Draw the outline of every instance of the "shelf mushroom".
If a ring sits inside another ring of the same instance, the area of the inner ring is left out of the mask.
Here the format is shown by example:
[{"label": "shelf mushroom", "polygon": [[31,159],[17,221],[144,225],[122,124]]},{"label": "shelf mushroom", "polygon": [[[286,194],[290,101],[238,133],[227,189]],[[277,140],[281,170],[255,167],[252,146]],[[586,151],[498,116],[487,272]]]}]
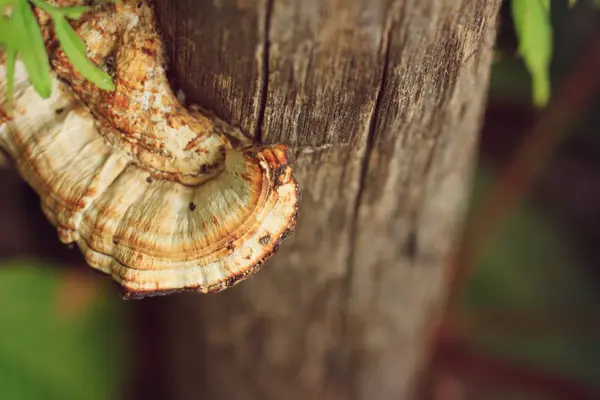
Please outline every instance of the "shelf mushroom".
[{"label": "shelf mushroom", "polygon": [[[116,89],[112,92],[99,89],[75,71],[55,40],[43,13],[38,13],[53,69],[52,95],[42,100],[28,81],[24,66],[18,60],[15,71],[15,91],[11,113],[0,111],[0,144],[14,160],[21,175],[40,196],[44,214],[57,227],[60,241],[78,245],[90,266],[111,275],[124,289],[125,296],[136,298],[185,290],[212,293],[220,291],[252,275],[276,252],[279,244],[294,229],[299,195],[285,145],[254,146],[237,129],[197,109],[186,109],[175,97],[166,78],[162,42],[156,30],[153,11],[146,1],[126,1],[120,6],[106,6],[85,16],[75,29],[86,44],[88,57],[112,75]],[[5,99],[6,82],[0,81],[0,96]]]}]

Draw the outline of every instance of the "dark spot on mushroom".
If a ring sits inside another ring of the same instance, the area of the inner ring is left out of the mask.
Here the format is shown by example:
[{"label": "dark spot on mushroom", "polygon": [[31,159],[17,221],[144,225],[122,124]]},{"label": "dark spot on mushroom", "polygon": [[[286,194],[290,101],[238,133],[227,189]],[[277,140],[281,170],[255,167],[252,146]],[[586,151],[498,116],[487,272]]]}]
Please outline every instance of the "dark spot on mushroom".
[{"label": "dark spot on mushroom", "polygon": [[274,181],[275,187],[278,187],[284,184],[289,180],[288,171],[288,167],[286,166],[280,166],[282,167],[275,168],[273,171]]},{"label": "dark spot on mushroom", "polygon": [[139,9],[142,7],[143,3],[142,2],[138,2],[137,7]]},{"label": "dark spot on mushroom", "polygon": [[55,110],[55,114],[57,115],[60,115],[64,110],[64,108],[58,108]]},{"label": "dark spot on mushroom", "polygon": [[222,156],[224,156],[226,154],[226,150],[225,146],[221,145],[220,147],[219,145],[219,151]]},{"label": "dark spot on mushroom", "polygon": [[235,247],[232,242],[228,242],[226,243],[226,247],[229,251],[233,252],[235,249]]},{"label": "dark spot on mushroom", "polygon": [[119,240],[118,239],[113,237],[113,240],[112,241],[114,245],[118,245],[119,244]]},{"label": "dark spot on mushroom", "polygon": [[192,202],[190,202],[188,208],[189,206],[189,210],[191,211],[194,211],[196,209],[196,205]]},{"label": "dark spot on mushroom", "polygon": [[236,283],[237,279],[236,277],[228,277],[223,283],[224,287],[230,287],[234,285]]},{"label": "dark spot on mushroom", "polygon": [[289,228],[285,230],[281,237],[281,240],[284,240],[288,238],[293,235],[294,231],[294,229],[293,228]]},{"label": "dark spot on mushroom", "polygon": [[152,47],[144,46],[141,49],[142,53],[143,53],[151,57],[154,57],[156,54],[155,50]]},{"label": "dark spot on mushroom", "polygon": [[150,176],[149,175],[146,179],[147,184],[148,183],[152,183],[153,181],[152,177]]},{"label": "dark spot on mushroom", "polygon": [[106,58],[104,63],[106,72],[109,73],[113,79],[116,71],[115,62],[115,54],[111,54]]},{"label": "dark spot on mushroom", "polygon": [[266,234],[266,235],[262,237],[259,239],[259,243],[264,246],[265,246],[271,241],[271,237],[270,234]]},{"label": "dark spot on mushroom", "polygon": [[219,166],[219,163],[217,162],[210,164],[204,164],[200,166],[199,172],[203,174],[207,173],[216,168]]}]

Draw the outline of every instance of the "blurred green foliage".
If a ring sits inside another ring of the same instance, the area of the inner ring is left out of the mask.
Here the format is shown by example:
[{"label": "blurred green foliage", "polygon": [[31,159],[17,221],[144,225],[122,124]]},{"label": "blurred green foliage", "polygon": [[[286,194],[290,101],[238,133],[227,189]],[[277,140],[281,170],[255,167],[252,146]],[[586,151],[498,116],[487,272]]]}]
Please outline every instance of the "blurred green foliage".
[{"label": "blurred green foliage", "polygon": [[[595,289],[594,282],[587,274],[582,262],[574,255],[567,236],[526,200],[505,222],[503,227],[494,237],[477,266],[462,298],[462,313],[475,323],[476,330],[467,333],[470,343],[491,355],[540,371],[546,371],[591,385],[600,385],[600,345],[597,306],[600,302],[600,295]],[[494,178],[494,173],[489,169],[480,167],[475,184],[473,207],[477,207],[480,199]]]},{"label": "blurred green foliage", "polygon": [[23,261],[4,262],[0,268],[0,399],[13,400],[45,399],[68,400],[104,400],[116,398],[125,374],[126,365],[124,324],[119,307],[121,301],[111,292],[94,290],[94,297],[76,295],[85,289],[76,283],[70,286],[64,282],[68,274],[40,261]]}]

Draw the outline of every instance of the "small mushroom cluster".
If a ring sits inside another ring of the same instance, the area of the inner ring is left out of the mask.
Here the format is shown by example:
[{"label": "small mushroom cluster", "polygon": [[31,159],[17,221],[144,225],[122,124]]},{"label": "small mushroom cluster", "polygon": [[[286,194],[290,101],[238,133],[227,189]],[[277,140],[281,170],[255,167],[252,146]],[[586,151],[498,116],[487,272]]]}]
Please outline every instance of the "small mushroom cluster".
[{"label": "small mushroom cluster", "polygon": [[[162,42],[156,30],[153,11],[146,1],[124,1],[119,6],[108,5],[84,15],[74,28],[86,44],[88,58],[113,76],[115,91],[101,90],[85,79],[74,69],[57,43],[48,20],[41,11],[37,10],[53,70],[52,95],[43,100],[28,81],[24,65],[18,61],[16,66],[12,110],[0,104],[0,145],[13,159],[21,175],[40,194],[43,212],[56,227],[61,241],[78,245],[90,266],[111,275],[123,287],[126,297],[141,297],[184,290],[212,293],[220,291],[252,275],[277,250],[279,243],[294,229],[299,195],[285,145],[255,146],[235,128],[197,109],[186,109],[173,94],[166,77]],[[5,101],[6,80],[0,80],[0,98]],[[6,76],[2,65],[0,75]]]}]

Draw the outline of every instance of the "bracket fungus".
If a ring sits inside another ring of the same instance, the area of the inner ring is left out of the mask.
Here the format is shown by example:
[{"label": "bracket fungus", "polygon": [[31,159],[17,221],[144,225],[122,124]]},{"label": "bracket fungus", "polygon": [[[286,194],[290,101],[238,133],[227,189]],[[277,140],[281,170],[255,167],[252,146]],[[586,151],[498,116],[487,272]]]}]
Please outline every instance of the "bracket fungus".
[{"label": "bracket fungus", "polygon": [[[123,287],[126,297],[141,297],[184,290],[212,293],[220,291],[252,275],[276,251],[280,242],[294,228],[299,195],[285,145],[260,146],[252,144],[239,130],[198,109],[187,109],[179,103],[166,78],[162,41],[156,29],[153,10],[146,1],[124,1],[119,5],[105,5],[84,15],[73,26],[85,43],[88,57],[113,77],[115,91],[104,91],[85,79],[74,69],[57,43],[48,19],[41,10],[36,10],[52,66],[52,95],[46,99],[41,98],[28,81],[24,65],[16,61],[12,111],[8,112],[5,104],[0,106],[0,144],[12,157],[21,175],[40,196],[44,214],[57,228],[60,240],[65,244],[76,243],[91,267],[109,274]],[[5,102],[6,80],[0,81],[0,95]],[[0,74],[4,76],[6,67],[1,66]]]}]

